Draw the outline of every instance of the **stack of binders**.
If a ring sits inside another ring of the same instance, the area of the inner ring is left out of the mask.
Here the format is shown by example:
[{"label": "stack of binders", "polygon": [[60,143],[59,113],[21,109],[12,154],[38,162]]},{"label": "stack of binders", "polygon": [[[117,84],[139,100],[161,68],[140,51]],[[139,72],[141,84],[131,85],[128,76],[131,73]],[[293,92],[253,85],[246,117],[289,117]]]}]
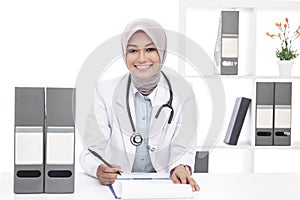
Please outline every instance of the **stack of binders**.
[{"label": "stack of binders", "polygon": [[292,108],[291,104],[292,86],[292,82],[258,82],[256,86],[256,126],[255,145],[260,146],[269,146],[271,145],[288,146],[291,144],[291,114]]},{"label": "stack of binders", "polygon": [[47,88],[45,97],[45,88],[15,88],[15,151],[14,174],[14,193],[74,193],[74,161],[75,131],[74,117],[75,99],[75,89],[71,88]]}]

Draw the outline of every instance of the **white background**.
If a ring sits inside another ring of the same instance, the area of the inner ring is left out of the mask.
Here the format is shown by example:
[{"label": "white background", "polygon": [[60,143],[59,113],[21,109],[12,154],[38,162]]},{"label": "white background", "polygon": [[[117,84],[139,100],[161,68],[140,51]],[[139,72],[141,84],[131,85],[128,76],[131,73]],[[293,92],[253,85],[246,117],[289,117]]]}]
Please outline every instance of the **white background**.
[{"label": "white background", "polygon": [[[0,5],[0,98],[0,154],[1,158],[0,172],[13,172],[14,134],[14,87],[75,87],[76,78],[82,65],[91,52],[105,41],[122,32],[126,24],[135,19],[143,17],[151,18],[157,21],[166,29],[178,32],[179,12],[178,0],[109,0],[105,1],[93,0],[80,1],[76,0],[25,0],[1,0]],[[300,25],[299,16],[297,11],[290,12],[273,10],[258,10],[259,19],[257,27],[257,50],[256,71],[257,75],[277,75],[276,60],[273,52],[276,47],[275,43],[272,39],[265,36],[265,32],[275,30],[275,22],[284,20],[285,16],[289,13],[294,26]],[[187,35],[200,44],[212,58],[215,42],[219,13],[209,13],[211,17],[207,18],[207,14],[191,9],[187,16]],[[235,90],[226,94],[227,106],[226,118],[229,120],[233,104],[236,96],[253,96],[252,84],[247,80],[239,80],[240,84],[236,84],[234,79],[225,79],[225,87],[229,88],[234,84]],[[209,127],[210,113],[203,108],[200,114],[202,125],[205,131]],[[80,139],[76,137],[76,170],[81,170],[78,159],[81,148]],[[240,61],[247,65],[249,58],[245,48],[239,51],[244,59]],[[293,74],[300,76],[299,58],[294,65]],[[126,69],[121,60],[117,60],[118,72]],[[202,87],[194,84],[195,88],[200,87],[202,97],[198,95],[199,99],[207,98]],[[240,155],[246,160],[252,155],[246,155],[243,148]],[[249,117],[246,121],[246,126],[251,129],[253,125]],[[294,101],[298,103],[299,110],[299,95],[294,92]],[[222,168],[222,157],[215,166]],[[241,134],[242,139],[249,140],[243,132],[244,128]],[[247,66],[251,73],[255,73],[255,69]],[[300,38],[296,43],[299,50]],[[226,133],[226,123],[222,134]],[[240,42],[248,44],[244,39]],[[244,90],[243,86],[249,88],[249,90]],[[296,121],[298,114],[292,120]],[[208,21],[214,19],[213,24]],[[248,24],[241,24],[243,28]],[[209,103],[209,98],[204,100]],[[224,153],[224,148],[219,150]],[[207,27],[213,26],[212,30]],[[298,133],[298,142],[300,137]],[[300,111],[292,111],[295,113]]]},{"label": "white background", "polygon": [[[151,18],[159,22],[164,28],[178,32],[178,1],[170,0],[153,0],[149,1],[133,0],[126,1],[118,0],[101,1],[95,0],[48,0],[44,1],[36,0],[28,0],[24,1],[20,0],[6,1],[1,0],[0,5],[0,88],[1,93],[0,102],[0,155],[1,159],[0,163],[0,172],[13,172],[14,132],[14,87],[75,87],[75,83],[77,75],[83,63],[90,53],[103,42],[122,32],[126,24],[135,19],[143,17]],[[80,140],[76,137],[76,170],[81,170],[78,160],[81,147]]]}]

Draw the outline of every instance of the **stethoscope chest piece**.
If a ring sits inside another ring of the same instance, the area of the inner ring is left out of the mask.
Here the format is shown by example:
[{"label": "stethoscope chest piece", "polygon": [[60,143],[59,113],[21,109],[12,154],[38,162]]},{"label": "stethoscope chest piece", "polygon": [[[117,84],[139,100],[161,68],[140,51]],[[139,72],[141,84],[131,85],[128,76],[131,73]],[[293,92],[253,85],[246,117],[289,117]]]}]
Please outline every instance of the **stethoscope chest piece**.
[{"label": "stethoscope chest piece", "polygon": [[137,146],[138,146],[142,143],[143,139],[141,135],[137,133],[135,133],[131,135],[130,140],[132,144],[132,145]]}]

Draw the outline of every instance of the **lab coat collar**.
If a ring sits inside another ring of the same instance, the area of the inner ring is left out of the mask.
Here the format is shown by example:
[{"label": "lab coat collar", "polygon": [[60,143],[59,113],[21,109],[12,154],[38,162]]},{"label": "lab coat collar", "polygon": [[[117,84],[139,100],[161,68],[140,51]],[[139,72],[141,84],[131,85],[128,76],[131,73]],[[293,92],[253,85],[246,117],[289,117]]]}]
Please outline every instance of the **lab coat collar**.
[{"label": "lab coat collar", "polygon": [[[157,87],[147,96],[151,101],[153,107],[157,105],[158,106],[168,102],[170,94],[169,93],[169,88],[165,79],[161,73],[159,82]],[[124,107],[126,110],[126,97],[127,87],[128,75],[125,75],[120,81],[117,87],[119,92],[118,93],[116,97],[116,99],[117,103]],[[131,113],[133,116],[134,106],[134,96],[138,91],[136,87],[134,86],[132,82],[129,91],[129,102]],[[133,121],[135,122],[135,118]]]},{"label": "lab coat collar", "polygon": [[[121,78],[116,85],[113,92],[112,107],[114,116],[116,116],[115,119],[117,119],[113,122],[119,125],[117,125],[120,130],[121,137],[123,140],[123,144],[124,144],[123,148],[126,152],[126,154],[128,157],[129,163],[132,165],[134,158],[136,147],[131,144],[130,139],[130,138],[133,133],[128,114],[126,106],[126,96],[127,88],[128,74],[127,74]],[[129,103],[131,111],[133,122],[135,122],[134,107],[134,102],[132,96],[132,90],[130,90],[129,93]]]}]

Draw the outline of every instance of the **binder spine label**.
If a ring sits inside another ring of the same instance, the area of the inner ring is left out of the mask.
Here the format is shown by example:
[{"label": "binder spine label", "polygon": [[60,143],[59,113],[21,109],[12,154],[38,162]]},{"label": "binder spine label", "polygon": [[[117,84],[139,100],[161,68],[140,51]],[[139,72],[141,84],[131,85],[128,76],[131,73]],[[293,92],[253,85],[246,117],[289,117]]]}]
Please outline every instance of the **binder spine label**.
[{"label": "binder spine label", "polygon": [[42,133],[16,133],[15,140],[15,164],[20,165],[42,165],[43,163],[43,143],[44,139]]},{"label": "binder spine label", "polygon": [[74,155],[73,157],[74,151],[74,133],[49,133],[48,131],[47,138],[46,163],[48,164],[52,164],[69,165],[74,164]]}]

